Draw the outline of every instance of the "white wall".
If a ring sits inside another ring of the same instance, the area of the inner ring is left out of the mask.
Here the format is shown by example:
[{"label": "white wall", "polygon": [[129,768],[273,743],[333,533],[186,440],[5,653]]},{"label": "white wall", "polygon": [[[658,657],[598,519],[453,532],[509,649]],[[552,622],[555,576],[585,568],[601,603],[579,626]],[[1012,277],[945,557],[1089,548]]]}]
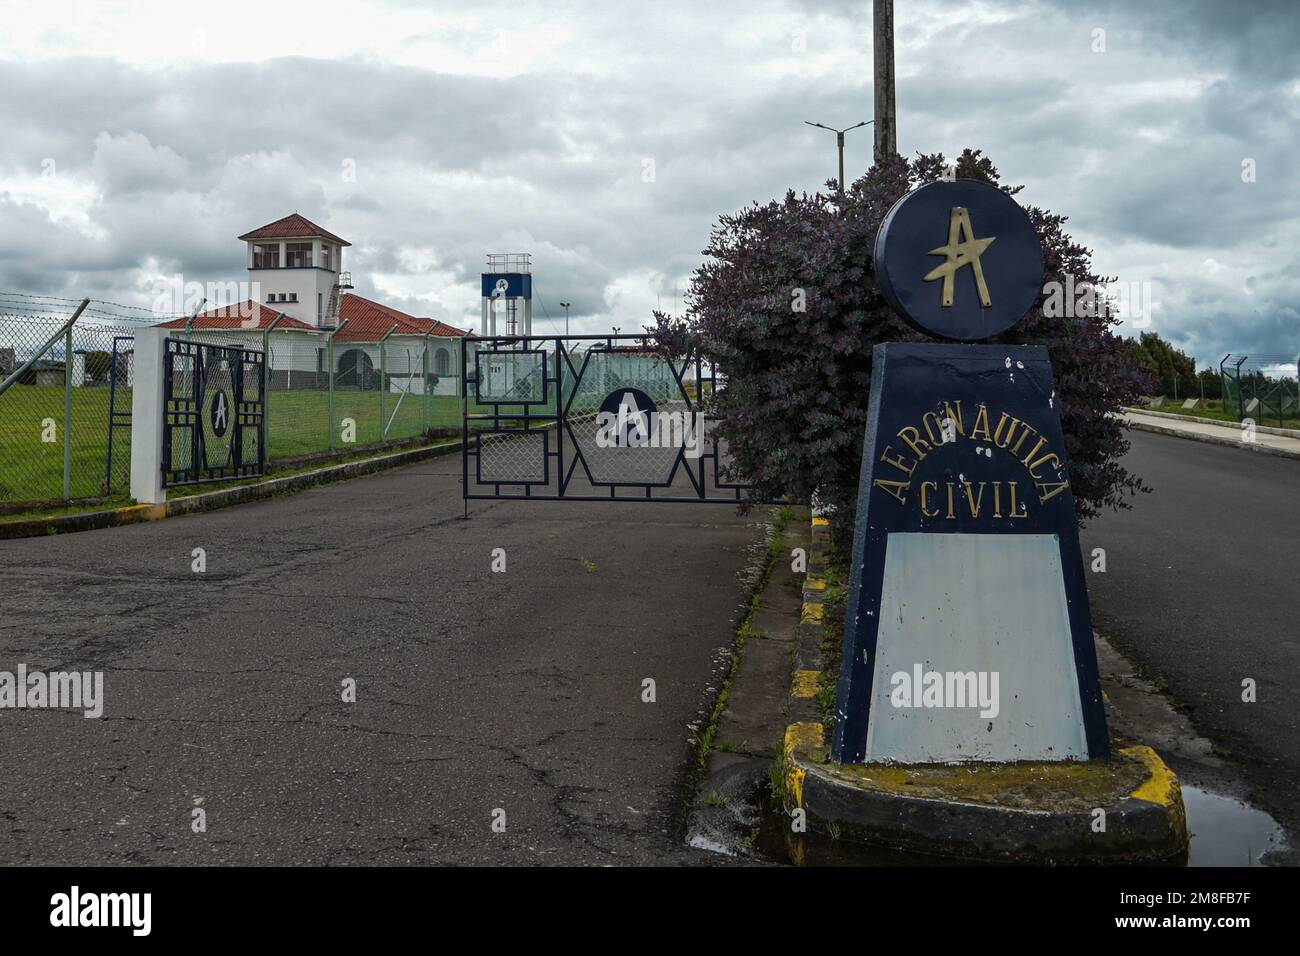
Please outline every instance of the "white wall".
[{"label": "white wall", "polygon": [[[322,240],[291,239],[248,242],[249,283],[259,283],[261,294],[260,301],[296,319],[318,327],[322,324],[323,312],[328,311],[331,292],[341,270],[342,247]],[[289,244],[309,241],[313,244],[313,264],[321,262],[322,245],[328,245],[331,250],[330,268],[286,268]],[[280,244],[280,267],[273,269],[256,269],[252,267],[254,245],[273,245]],[[298,302],[279,302],[279,294],[297,294]],[[276,294],[276,302],[269,302],[271,294]]]}]

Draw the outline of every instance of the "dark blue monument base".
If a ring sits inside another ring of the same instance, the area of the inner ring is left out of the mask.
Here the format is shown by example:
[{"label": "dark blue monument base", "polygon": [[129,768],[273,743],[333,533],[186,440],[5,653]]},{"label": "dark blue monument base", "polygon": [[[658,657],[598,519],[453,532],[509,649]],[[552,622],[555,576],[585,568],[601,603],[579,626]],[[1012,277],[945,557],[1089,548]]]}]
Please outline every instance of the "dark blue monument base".
[{"label": "dark blue monument base", "polygon": [[[1013,750],[1020,723],[1028,728],[1037,716],[1025,701],[1033,697],[1032,676],[1015,671],[1041,638],[1042,656],[1066,655],[1055,673],[1068,673],[1071,644],[1078,692],[1073,751],[1023,759],[1095,759],[1109,756],[1108,737],[1098,677],[1090,613],[1057,399],[1047,350],[1036,346],[889,343],[875,346],[868,422],[864,448],[833,747],[834,758],[841,763],[860,762],[867,753],[872,706],[878,709],[873,735],[911,741],[931,715],[900,715],[881,702],[877,658],[888,544],[891,535],[1022,535],[1021,540],[992,542],[972,539],[895,538],[894,589],[912,596],[915,567],[947,567],[954,582],[969,589],[968,572],[988,578],[994,570],[1007,576],[967,606],[903,621],[903,599],[894,594],[884,603],[899,620],[886,623],[894,649],[918,636],[934,646],[940,628],[971,629],[982,615],[1003,625],[1015,618],[1015,602],[1041,603],[1042,583],[1018,594],[1017,573],[1038,582],[1055,568],[1055,545],[1059,547],[1059,577],[1052,577],[1054,594],[1065,593],[1054,627],[1026,627],[999,643],[987,637],[987,667],[1004,671],[1005,710],[997,716]],[[961,554],[979,553],[1033,554],[1020,546],[1048,547],[1052,561],[1009,561],[1003,569],[961,567]],[[985,722],[972,713],[969,722],[927,732],[979,752]],[[907,609],[925,611],[925,589],[945,586],[942,582],[916,587],[922,597]],[[923,663],[944,672],[944,661],[932,653]],[[902,731],[889,731],[887,721],[914,720]],[[1038,611],[1026,621],[1053,621],[1050,613]],[[937,556],[933,563],[903,556],[918,553]]]}]

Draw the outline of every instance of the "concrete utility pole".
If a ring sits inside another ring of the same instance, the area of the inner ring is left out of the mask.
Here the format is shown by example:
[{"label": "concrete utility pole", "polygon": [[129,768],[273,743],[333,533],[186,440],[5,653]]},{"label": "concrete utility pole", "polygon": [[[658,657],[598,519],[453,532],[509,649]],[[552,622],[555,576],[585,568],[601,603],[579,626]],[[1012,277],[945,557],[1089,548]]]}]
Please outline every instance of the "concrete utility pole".
[{"label": "concrete utility pole", "polygon": [[572,303],[564,302],[559,303],[565,311],[565,335],[569,336],[569,311]]},{"label": "concrete utility pole", "polygon": [[865,121],[844,129],[838,129],[809,121],[805,121],[806,125],[828,130],[836,133],[839,159],[839,177],[838,182],[841,195],[845,192],[844,153],[845,133],[851,130],[865,126],[875,121]]},{"label": "concrete utility pole", "polygon": [[873,0],[873,48],[874,70],[875,162],[898,152],[895,97],[894,38],[894,0]]}]

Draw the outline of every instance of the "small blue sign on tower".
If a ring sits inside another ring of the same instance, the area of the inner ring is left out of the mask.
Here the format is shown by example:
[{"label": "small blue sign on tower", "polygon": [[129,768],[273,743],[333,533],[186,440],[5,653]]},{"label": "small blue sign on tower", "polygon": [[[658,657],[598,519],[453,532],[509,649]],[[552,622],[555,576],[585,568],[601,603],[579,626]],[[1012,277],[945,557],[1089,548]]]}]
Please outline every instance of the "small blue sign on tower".
[{"label": "small blue sign on tower", "polygon": [[501,274],[497,273],[486,273],[481,276],[482,284],[482,296],[489,299],[498,298],[517,298],[524,299],[531,298],[532,286],[532,278],[530,274],[512,273]]},{"label": "small blue sign on tower", "polygon": [[[1108,755],[1109,747],[1059,405],[1047,350],[1039,346],[950,344],[885,343],[873,349],[872,389],[863,453],[833,751],[838,762],[954,763],[1093,759]],[[905,195],[885,217],[875,248],[876,275],[894,309],[913,327],[943,338],[967,342],[1003,332],[1022,319],[1042,292],[1043,254],[1031,222],[1011,196],[982,182],[934,182]]]}]

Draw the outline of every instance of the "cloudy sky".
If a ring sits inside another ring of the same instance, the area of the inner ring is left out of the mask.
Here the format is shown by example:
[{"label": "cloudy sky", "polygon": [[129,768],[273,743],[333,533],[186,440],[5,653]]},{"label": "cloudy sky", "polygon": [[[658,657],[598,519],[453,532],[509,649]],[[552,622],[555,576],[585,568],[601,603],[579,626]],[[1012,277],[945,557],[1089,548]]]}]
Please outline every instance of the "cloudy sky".
[{"label": "cloudy sky", "polygon": [[[835,173],[834,136],[802,121],[844,126],[872,117],[870,3],[827,0],[567,3],[321,2],[0,2],[0,289],[149,305],[161,276],[202,282],[244,279],[241,233],[296,210],[354,243],[345,259],[359,294],[467,327],[478,323],[478,276],[486,252],[530,251],[535,259],[536,332],[562,327],[561,299],[572,303],[576,331],[638,328],[656,305],[679,302],[717,214],[797,190],[815,190]],[[1229,351],[1292,357],[1300,350],[1300,123],[1300,4],[1289,0],[896,0],[899,147],[904,154],[982,147],[1009,181],[1027,185],[1021,199],[1069,216],[1074,236],[1093,248],[1099,272],[1118,277],[1134,315],[1208,364]],[[848,174],[859,175],[870,161],[870,131],[849,133]]]}]

